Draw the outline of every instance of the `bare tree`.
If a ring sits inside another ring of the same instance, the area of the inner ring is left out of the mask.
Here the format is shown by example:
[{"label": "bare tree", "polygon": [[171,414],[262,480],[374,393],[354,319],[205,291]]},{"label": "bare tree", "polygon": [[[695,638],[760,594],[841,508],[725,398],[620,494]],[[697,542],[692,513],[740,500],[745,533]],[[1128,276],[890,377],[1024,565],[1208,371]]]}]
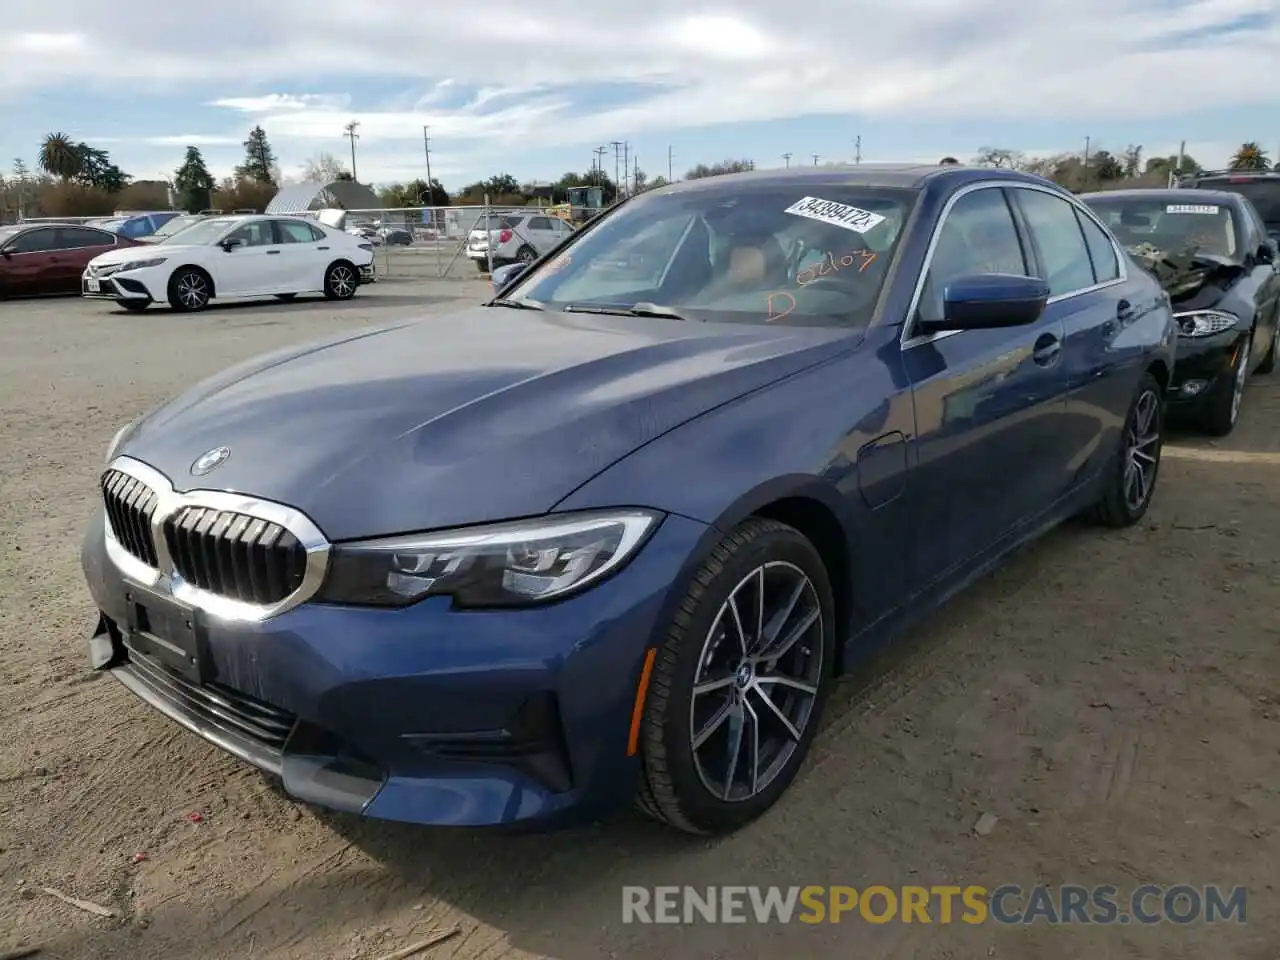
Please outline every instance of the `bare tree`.
[{"label": "bare tree", "polygon": [[350,179],[351,175],[336,157],[326,152],[322,152],[309,159],[304,163],[304,180],[311,182],[328,183],[341,179]]},{"label": "bare tree", "polygon": [[1016,150],[987,146],[980,148],[973,161],[973,165],[1007,169],[1021,170],[1026,168],[1028,162],[1025,154]]}]

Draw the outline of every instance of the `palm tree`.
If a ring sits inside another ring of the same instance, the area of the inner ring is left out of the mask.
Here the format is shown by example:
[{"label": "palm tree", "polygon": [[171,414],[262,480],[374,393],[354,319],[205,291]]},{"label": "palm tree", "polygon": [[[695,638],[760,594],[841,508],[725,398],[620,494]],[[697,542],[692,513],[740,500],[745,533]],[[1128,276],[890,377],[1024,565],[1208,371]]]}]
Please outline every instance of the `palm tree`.
[{"label": "palm tree", "polygon": [[1242,144],[1231,159],[1230,168],[1236,170],[1267,170],[1271,165],[1271,161],[1263,151],[1257,142],[1250,141]]},{"label": "palm tree", "polygon": [[64,180],[70,180],[80,172],[82,165],[82,155],[78,147],[66,133],[56,132],[46,135],[40,149],[38,161],[40,168],[49,174]]}]

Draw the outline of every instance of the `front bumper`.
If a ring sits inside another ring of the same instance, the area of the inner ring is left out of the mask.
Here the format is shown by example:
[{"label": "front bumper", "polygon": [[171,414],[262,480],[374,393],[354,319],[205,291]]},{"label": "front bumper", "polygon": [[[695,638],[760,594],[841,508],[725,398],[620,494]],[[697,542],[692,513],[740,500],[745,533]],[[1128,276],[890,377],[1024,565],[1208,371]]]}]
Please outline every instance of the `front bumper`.
[{"label": "front bumper", "polygon": [[83,542],[82,565],[101,619],[91,643],[92,660],[161,712],[251,764],[280,777],[285,791],[299,800],[379,819],[438,825],[475,826],[525,822],[547,824],[593,818],[631,801],[639,761],[626,753],[643,656],[664,629],[668,596],[708,528],[694,521],[669,516],[628,566],[600,585],[562,603],[526,610],[459,613],[439,597],[396,612],[306,604],[261,623],[233,623],[200,616],[208,683],[187,680],[125,645],[138,618],[135,605],[152,601],[147,590],[125,578],[107,556],[100,512]]},{"label": "front bumper", "polygon": [[1177,344],[1177,355],[1168,393],[1170,413],[1189,412],[1210,401],[1221,389],[1229,389],[1233,380],[1235,363],[1249,335],[1248,329],[1231,328],[1220,333],[1200,338],[1180,337]]},{"label": "front bumper", "polygon": [[[130,300],[146,302],[163,300],[166,296],[165,288],[167,281],[167,275],[161,277],[154,268],[148,268],[101,276],[90,275],[87,271],[81,278],[81,293],[85,298],[114,301]],[[93,289],[96,282],[97,289]]]},{"label": "front bumper", "polygon": [[357,281],[361,284],[375,283],[377,279],[375,265],[372,261],[369,264],[359,265],[358,270],[359,277]]}]

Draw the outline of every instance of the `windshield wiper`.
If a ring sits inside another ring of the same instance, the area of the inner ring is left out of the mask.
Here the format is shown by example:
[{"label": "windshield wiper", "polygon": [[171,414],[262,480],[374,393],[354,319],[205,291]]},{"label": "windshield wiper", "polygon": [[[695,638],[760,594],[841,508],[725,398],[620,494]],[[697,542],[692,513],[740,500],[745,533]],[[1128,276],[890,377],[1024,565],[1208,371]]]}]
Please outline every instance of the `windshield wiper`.
[{"label": "windshield wiper", "polygon": [[488,306],[497,306],[515,309],[543,311],[545,307],[536,301],[528,300],[519,300],[508,298],[499,298],[489,302]]},{"label": "windshield wiper", "polygon": [[689,319],[669,307],[648,302],[640,302],[630,306],[619,305],[569,304],[564,307],[565,312],[580,312],[607,315],[649,317],[655,317],[685,321]]}]

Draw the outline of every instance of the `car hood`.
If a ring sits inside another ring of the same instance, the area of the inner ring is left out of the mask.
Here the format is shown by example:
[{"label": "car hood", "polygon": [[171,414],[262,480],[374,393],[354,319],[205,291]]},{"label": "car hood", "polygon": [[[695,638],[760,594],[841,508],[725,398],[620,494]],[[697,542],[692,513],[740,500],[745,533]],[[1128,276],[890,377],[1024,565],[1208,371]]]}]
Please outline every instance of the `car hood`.
[{"label": "car hood", "polygon": [[90,261],[90,265],[99,267],[115,265],[140,259],[153,258],[157,256],[171,257],[191,256],[193,251],[203,251],[207,248],[197,245],[161,245],[153,243],[119,248],[96,256]]},{"label": "car hood", "polygon": [[[178,489],[209,488],[245,493],[289,504],[306,512],[333,541],[541,514],[619,458],[694,417],[848,348],[850,331],[688,322],[673,320],[478,308],[448,317],[426,319],[343,336],[257,358],[208,380],[143,418],[119,451],[163,471]],[[230,457],[206,477],[192,477],[190,466],[201,454],[225,445]]]},{"label": "car hood", "polygon": [[1214,306],[1239,282],[1246,272],[1243,265],[1229,258],[1197,253],[1176,254],[1164,252],[1148,244],[1129,248],[1130,254],[1145,270],[1157,279],[1168,294],[1175,308],[1179,310],[1202,309]]}]

